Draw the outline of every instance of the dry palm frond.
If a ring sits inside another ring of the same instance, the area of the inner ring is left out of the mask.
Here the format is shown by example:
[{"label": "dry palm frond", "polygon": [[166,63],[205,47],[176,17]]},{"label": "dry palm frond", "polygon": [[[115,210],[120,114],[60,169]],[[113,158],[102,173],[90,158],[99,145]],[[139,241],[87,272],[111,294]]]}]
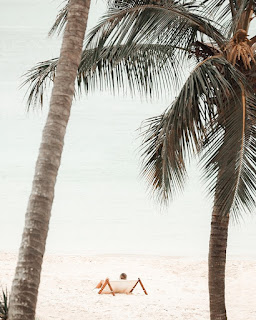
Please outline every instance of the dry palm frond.
[{"label": "dry palm frond", "polygon": [[248,36],[245,30],[241,29],[239,29],[232,38],[230,42],[229,42],[224,50],[226,53],[228,61],[230,61],[233,66],[237,63],[242,62],[242,64],[246,70],[251,69],[251,65],[256,63],[255,59],[254,58],[254,54],[250,41],[247,37]]}]

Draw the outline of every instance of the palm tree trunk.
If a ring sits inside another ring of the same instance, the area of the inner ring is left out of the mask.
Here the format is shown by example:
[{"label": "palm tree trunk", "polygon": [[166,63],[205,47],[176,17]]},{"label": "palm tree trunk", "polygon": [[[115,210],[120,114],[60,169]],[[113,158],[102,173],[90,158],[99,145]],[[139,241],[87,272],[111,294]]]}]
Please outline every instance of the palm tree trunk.
[{"label": "palm tree trunk", "polygon": [[224,217],[220,215],[220,208],[215,205],[213,211],[211,225],[210,243],[209,248],[208,270],[210,305],[210,320],[227,320],[226,310],[225,303],[225,277],[226,255],[228,232],[229,216]]},{"label": "palm tree trunk", "polygon": [[29,199],[21,245],[11,292],[8,320],[33,320],[35,316],[36,305],[42,265],[50,219],[52,205],[54,197],[54,189],[57,175],[60,164],[64,142],[64,138],[70,114],[71,106],[74,94],[74,85],[78,67],[80,62],[85,31],[87,24],[88,14],[90,6],[90,0],[71,0],[70,3],[67,25],[64,33],[61,51],[52,93],[48,117],[43,131],[42,140],[36,165],[31,195]]}]

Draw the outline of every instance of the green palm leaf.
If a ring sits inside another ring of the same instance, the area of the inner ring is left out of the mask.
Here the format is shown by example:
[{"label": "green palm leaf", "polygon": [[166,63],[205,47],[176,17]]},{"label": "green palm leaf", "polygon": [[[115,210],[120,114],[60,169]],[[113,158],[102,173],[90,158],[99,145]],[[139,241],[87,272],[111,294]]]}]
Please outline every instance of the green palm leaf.
[{"label": "green palm leaf", "polygon": [[57,32],[58,36],[64,28],[66,24],[67,20],[68,9],[69,1],[70,0],[66,0],[64,1],[65,5],[59,12],[54,23],[49,32],[49,36],[50,36]]},{"label": "green palm leaf", "polygon": [[256,5],[255,1],[251,0],[243,0],[239,1],[233,0],[204,0],[201,5],[205,6],[205,13],[214,16],[215,20],[224,26],[223,34],[227,34],[227,37],[229,37],[233,34],[235,30],[240,29],[248,30],[249,25],[250,21],[250,13],[252,9],[256,13]]},{"label": "green palm leaf", "polygon": [[78,84],[80,88],[83,83],[86,92],[97,88],[103,90],[109,90],[115,92],[121,90],[125,93],[128,88],[131,94],[139,93],[152,98],[161,96],[167,94],[176,89],[181,82],[183,73],[181,71],[182,64],[184,56],[191,52],[185,50],[178,56],[175,50],[172,46],[154,44],[152,45],[142,45],[138,46],[136,51],[129,52],[129,54],[124,54],[126,50],[124,45],[103,48],[101,52],[100,58],[95,56],[97,49],[89,50],[85,50],[80,65],[78,75]]},{"label": "green palm leaf", "polygon": [[[167,5],[148,5],[149,1],[133,1],[128,4],[121,1],[114,1],[114,8],[109,16],[98,26],[95,37],[89,36],[87,46],[84,52],[78,74],[78,84],[80,88],[82,83],[87,92],[97,85],[105,89],[118,90],[127,83],[132,93],[138,91],[151,97],[160,95],[164,92],[168,94],[173,87],[177,86],[181,83],[183,73],[179,67],[183,65],[184,59],[190,56],[200,58],[201,52],[206,52],[209,56],[216,53],[212,48],[196,40],[198,30],[207,29],[210,33],[223,40],[222,35],[205,20],[187,10],[193,10],[193,5],[189,3],[183,6],[173,2]],[[23,84],[30,84],[30,90],[28,100],[28,105],[42,103],[45,89],[54,77],[58,59],[53,59],[38,64],[25,75],[27,78]],[[53,29],[56,30],[61,22],[65,21],[68,3],[61,12]],[[115,24],[117,20],[126,25],[126,29],[120,29],[120,36],[114,31],[120,26]],[[89,49],[98,35],[102,38],[98,40],[101,46]],[[149,34],[154,34],[153,39]],[[125,40],[123,45],[121,39]],[[112,41],[113,37],[117,40]]]},{"label": "green palm leaf", "polygon": [[177,2],[169,1],[164,4],[154,4],[150,1],[130,1],[125,4],[120,0],[121,8],[117,7],[110,8],[108,13],[104,16],[102,20],[90,33],[87,38],[87,45],[92,48],[98,47],[99,53],[104,45],[113,46],[123,44],[129,44],[129,50],[136,50],[137,44],[152,44],[156,42],[160,44],[165,44],[189,48],[198,38],[198,32],[202,34],[206,35],[220,46],[224,44],[225,39],[221,33],[214,25],[212,21],[200,15],[198,11],[194,14],[193,10],[194,6],[190,3],[184,4]]},{"label": "green palm leaf", "polygon": [[50,83],[54,80],[55,75],[58,61],[58,58],[55,58],[39,63],[34,67],[27,71],[24,75],[25,79],[21,85],[22,86],[28,86],[27,92],[28,96],[27,100],[27,104],[28,110],[32,106],[37,107],[39,104],[42,108],[43,104],[45,91],[48,87]]},{"label": "green palm leaf", "polygon": [[3,288],[1,293],[0,300],[0,319],[3,320],[7,320],[8,316],[9,295],[6,288],[4,291]]},{"label": "green palm leaf", "polygon": [[197,66],[184,85],[178,97],[167,111],[159,117],[149,119],[146,124],[144,143],[142,155],[144,159],[142,173],[148,180],[160,201],[164,201],[181,189],[186,176],[185,159],[198,154],[204,150],[209,140],[209,132],[213,132],[211,135],[212,139],[219,136],[216,123],[218,123],[219,111],[217,106],[223,105],[223,101],[228,101],[235,100],[236,94],[233,83],[237,84],[246,82],[241,73],[238,71],[222,57],[212,57]]},{"label": "green palm leaf", "polygon": [[[243,211],[251,212],[255,204],[256,185],[252,182],[256,180],[256,146],[255,141],[256,127],[256,109],[255,111],[256,99],[249,91],[245,91],[242,84],[237,89],[236,99],[231,100],[230,106],[223,106],[226,110],[219,111],[218,124],[215,131],[209,136],[206,144],[208,151],[204,158],[207,159],[205,166],[205,172],[209,185],[210,192],[215,195],[215,205],[220,208],[220,212],[224,215],[231,214],[236,220]],[[247,99],[245,95],[243,104],[243,93],[247,94]],[[218,177],[216,186],[216,177]]]},{"label": "green palm leaf", "polygon": [[[84,89],[86,93],[95,89],[126,92],[128,90],[133,94],[139,93],[144,96],[152,98],[157,98],[164,95],[168,95],[179,87],[183,78],[182,68],[184,65],[184,59],[192,52],[183,48],[174,48],[171,46],[154,44],[152,45],[141,45],[137,47],[137,50],[132,52],[128,55],[124,55],[124,46],[106,47],[102,49],[100,59],[95,53],[96,49],[84,50],[82,56],[80,65],[78,70],[77,83],[80,90]],[[26,78],[22,85],[29,85],[27,104],[28,106],[42,104],[45,90],[54,79],[58,60],[59,59],[55,58],[38,64],[24,75]]]},{"label": "green palm leaf", "polygon": [[204,9],[205,14],[213,17],[215,21],[218,21],[222,26],[222,32],[227,38],[232,25],[234,16],[235,16],[236,12],[234,5],[233,0],[227,1],[229,0],[206,0],[201,2]]}]

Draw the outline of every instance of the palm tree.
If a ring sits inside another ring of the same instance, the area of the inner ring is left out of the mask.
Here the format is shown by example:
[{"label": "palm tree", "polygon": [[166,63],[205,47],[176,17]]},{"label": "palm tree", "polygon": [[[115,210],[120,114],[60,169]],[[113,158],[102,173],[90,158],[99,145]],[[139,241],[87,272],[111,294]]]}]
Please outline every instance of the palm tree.
[{"label": "palm tree", "polygon": [[65,132],[69,118],[71,106],[74,94],[74,85],[78,67],[80,61],[90,4],[90,0],[71,0],[69,3],[67,22],[63,39],[59,62],[57,67],[56,76],[52,93],[48,117],[43,132],[42,140],[36,165],[32,189],[27,210],[24,230],[15,274],[12,286],[8,318],[10,320],[33,320],[35,317],[35,313],[41,270],[49,224],[50,215],[54,196],[54,188],[59,167],[63,148]]},{"label": "palm tree", "polygon": [[[253,210],[255,203],[254,196],[256,192],[256,154],[255,127],[256,121],[255,100],[256,66],[254,50],[256,35],[249,38],[248,34],[251,21],[255,17],[256,3],[252,0],[206,0],[202,1],[146,0],[134,0],[130,1],[116,0],[110,3],[109,11],[89,34],[78,71],[77,83],[80,90],[83,86],[86,92],[97,86],[115,91],[128,87],[132,93],[139,92],[151,97],[167,92],[177,85],[179,89],[179,93],[171,105],[162,115],[149,119],[145,124],[143,150],[143,172],[158,200],[168,202],[177,191],[181,190],[186,178],[186,160],[194,156],[200,159],[209,190],[214,199],[211,227],[209,254],[209,278],[210,316],[211,320],[227,320],[225,301],[225,275],[226,253],[229,219],[238,220],[241,213]],[[31,84],[29,104],[40,101],[47,81],[54,78],[57,58],[39,64],[28,72],[27,82]],[[192,65],[190,74],[185,81],[183,71],[187,61]],[[65,18],[65,8],[57,25],[64,24]]]}]

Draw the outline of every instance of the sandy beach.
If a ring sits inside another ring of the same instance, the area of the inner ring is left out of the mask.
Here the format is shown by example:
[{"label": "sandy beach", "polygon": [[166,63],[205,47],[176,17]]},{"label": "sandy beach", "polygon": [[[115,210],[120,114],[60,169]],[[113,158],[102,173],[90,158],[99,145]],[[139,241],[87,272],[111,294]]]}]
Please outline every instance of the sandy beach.
[{"label": "sandy beach", "polygon": [[[88,256],[58,255],[45,255],[37,311],[37,319],[42,320],[55,319],[62,320],[73,319],[80,320],[84,319],[97,320],[104,319],[115,320],[119,319],[144,320],[152,319],[161,320],[171,319],[188,320],[209,320],[207,281],[207,259],[198,259],[175,257],[127,255],[92,255]],[[237,258],[228,260],[227,265],[226,296],[228,319],[237,320],[256,320],[256,260],[245,259],[241,260]],[[118,279],[120,272],[126,272],[130,280],[140,277],[148,293],[147,297],[140,286],[136,287],[132,295],[99,295],[93,289],[99,280],[108,277],[113,280]],[[0,285],[10,288],[17,257],[15,254],[0,252]]]}]

